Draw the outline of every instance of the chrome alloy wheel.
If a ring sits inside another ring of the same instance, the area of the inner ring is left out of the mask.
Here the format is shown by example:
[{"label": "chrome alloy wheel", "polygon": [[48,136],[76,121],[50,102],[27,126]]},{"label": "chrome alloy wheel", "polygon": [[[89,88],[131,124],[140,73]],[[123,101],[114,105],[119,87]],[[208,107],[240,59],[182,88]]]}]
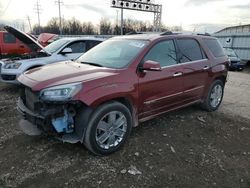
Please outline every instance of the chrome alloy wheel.
[{"label": "chrome alloy wheel", "polygon": [[223,93],[223,89],[221,85],[217,84],[218,85],[215,85],[211,92],[210,97],[210,105],[214,108],[216,108],[220,103],[222,99]]},{"label": "chrome alloy wheel", "polygon": [[100,148],[101,147],[103,149],[109,149],[109,148],[117,146],[123,140],[127,130],[127,120],[125,116],[122,112],[118,111],[111,111],[102,117],[100,121],[98,123],[96,130],[96,141]]}]

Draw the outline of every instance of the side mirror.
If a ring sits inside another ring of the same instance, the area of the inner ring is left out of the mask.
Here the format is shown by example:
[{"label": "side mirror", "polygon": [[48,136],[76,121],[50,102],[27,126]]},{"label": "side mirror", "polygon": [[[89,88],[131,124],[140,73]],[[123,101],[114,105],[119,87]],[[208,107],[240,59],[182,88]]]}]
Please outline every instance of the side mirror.
[{"label": "side mirror", "polygon": [[142,68],[141,66],[140,70],[145,71],[160,71],[162,70],[160,65],[159,63],[155,61],[148,60],[144,62]]},{"label": "side mirror", "polygon": [[61,52],[61,54],[65,55],[64,54],[72,53],[72,49],[70,48],[64,48]]}]

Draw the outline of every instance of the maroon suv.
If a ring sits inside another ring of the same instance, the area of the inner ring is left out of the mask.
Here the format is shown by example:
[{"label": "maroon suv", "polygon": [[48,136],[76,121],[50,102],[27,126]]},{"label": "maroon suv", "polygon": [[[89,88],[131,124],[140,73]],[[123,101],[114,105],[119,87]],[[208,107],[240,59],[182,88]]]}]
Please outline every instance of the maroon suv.
[{"label": "maroon suv", "polygon": [[72,143],[81,142],[92,152],[99,155],[109,154],[121,148],[131,132],[131,128],[136,126],[141,122],[151,119],[161,114],[197,103],[200,103],[202,107],[208,111],[215,111],[221,103],[228,70],[228,59],[218,41],[214,37],[196,35],[166,34],[139,35],[133,35],[121,37],[115,37],[102,43],[86,53],[74,62],[62,62],[30,70],[19,77],[18,81],[22,83],[23,87],[18,104],[18,110],[24,115],[19,124],[23,131],[30,135],[37,135],[42,133],[51,134],[64,141]]}]

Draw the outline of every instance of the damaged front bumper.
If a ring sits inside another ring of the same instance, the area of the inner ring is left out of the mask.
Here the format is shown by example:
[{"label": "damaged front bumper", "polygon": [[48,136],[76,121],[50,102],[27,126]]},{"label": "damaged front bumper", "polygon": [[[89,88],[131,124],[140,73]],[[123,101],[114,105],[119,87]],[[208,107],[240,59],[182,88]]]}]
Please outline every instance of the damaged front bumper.
[{"label": "damaged front bumper", "polygon": [[65,142],[73,143],[82,142],[82,136],[83,134],[82,129],[76,128],[76,120],[77,110],[80,106],[80,104],[76,102],[60,103],[45,103],[36,98],[35,94],[28,94],[27,90],[25,98],[24,100],[21,96],[18,100],[17,104],[17,108],[23,118],[20,120],[19,125],[23,132],[29,135],[39,135],[43,133],[54,136],[59,139]]}]

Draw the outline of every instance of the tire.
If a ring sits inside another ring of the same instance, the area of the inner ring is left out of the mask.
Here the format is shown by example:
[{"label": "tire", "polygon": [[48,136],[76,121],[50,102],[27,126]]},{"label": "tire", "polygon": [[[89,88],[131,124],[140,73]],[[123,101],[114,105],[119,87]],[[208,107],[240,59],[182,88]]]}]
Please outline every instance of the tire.
[{"label": "tire", "polygon": [[218,109],[223,99],[224,91],[224,82],[220,80],[215,80],[211,85],[209,89],[208,93],[205,99],[201,105],[202,108],[207,111],[210,112],[214,111]]},{"label": "tire", "polygon": [[129,136],[132,128],[132,117],[130,112],[128,108],[124,105],[118,102],[110,102],[102,105],[97,108],[92,114],[85,133],[84,139],[84,143],[87,148],[93,153],[97,155],[107,155],[117,151],[122,147]]}]

